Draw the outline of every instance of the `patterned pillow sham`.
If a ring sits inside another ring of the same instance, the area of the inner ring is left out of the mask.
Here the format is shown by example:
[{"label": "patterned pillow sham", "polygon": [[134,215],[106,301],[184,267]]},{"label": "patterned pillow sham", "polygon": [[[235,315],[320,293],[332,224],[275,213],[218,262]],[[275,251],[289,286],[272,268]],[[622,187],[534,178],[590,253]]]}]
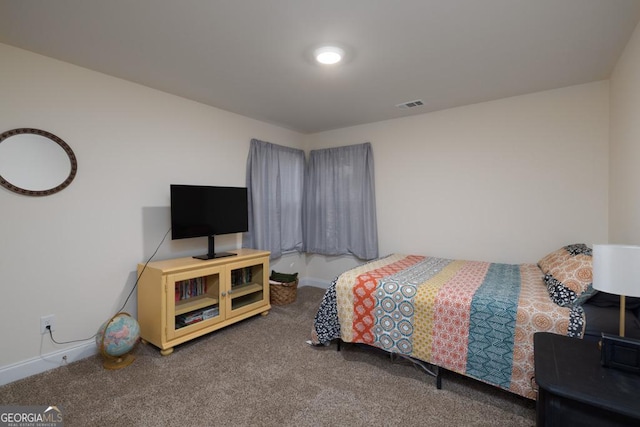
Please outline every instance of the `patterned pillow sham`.
[{"label": "patterned pillow sham", "polygon": [[592,287],[592,256],[591,249],[582,244],[577,245],[570,245],[563,248],[551,257],[545,257],[547,262],[542,263],[547,269],[545,273],[544,280],[551,299],[560,306],[574,306],[581,305],[598,292]]},{"label": "patterned pillow sham", "polygon": [[583,254],[592,257],[592,249],[582,243],[574,244],[568,245],[548,254],[540,260],[538,262],[538,266],[546,276],[551,269],[559,267],[568,260],[577,255]]}]

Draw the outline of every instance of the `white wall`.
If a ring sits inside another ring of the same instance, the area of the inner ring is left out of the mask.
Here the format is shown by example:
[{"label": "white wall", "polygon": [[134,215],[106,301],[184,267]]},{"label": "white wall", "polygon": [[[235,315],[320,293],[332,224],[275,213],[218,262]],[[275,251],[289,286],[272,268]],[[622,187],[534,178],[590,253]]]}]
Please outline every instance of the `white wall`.
[{"label": "white wall", "polygon": [[610,242],[640,245],[640,24],[633,34],[617,64],[611,79],[611,125],[610,148]]},{"label": "white wall", "polygon": [[[62,192],[42,198],[21,196],[0,187],[0,204],[2,215],[0,223],[0,337],[3,344],[0,353],[0,367],[23,362],[69,347],[53,345],[49,338],[40,336],[40,316],[52,314],[56,316],[55,339],[64,341],[90,337],[122,304],[135,279],[136,264],[149,258],[169,227],[169,183],[241,186],[245,184],[245,170],[250,138],[257,138],[302,149],[302,135],[280,128],[5,45],[0,44],[0,132],[22,127],[40,128],[59,136],[71,146],[78,158],[78,173],[73,183]],[[156,259],[190,255],[206,251],[206,238],[172,242],[168,236]],[[222,249],[240,247],[236,236],[224,236],[215,242]],[[136,313],[135,296],[125,310]]]},{"label": "white wall", "polygon": [[[395,252],[414,253],[445,257],[513,263],[535,262],[545,254],[565,244],[581,242],[589,244],[607,239],[608,167],[608,82],[603,81],[420,115],[315,134],[304,138],[307,149],[371,142],[374,149],[380,255]],[[346,258],[326,260],[322,257],[309,257],[308,276],[330,280],[342,269],[356,263]]]}]

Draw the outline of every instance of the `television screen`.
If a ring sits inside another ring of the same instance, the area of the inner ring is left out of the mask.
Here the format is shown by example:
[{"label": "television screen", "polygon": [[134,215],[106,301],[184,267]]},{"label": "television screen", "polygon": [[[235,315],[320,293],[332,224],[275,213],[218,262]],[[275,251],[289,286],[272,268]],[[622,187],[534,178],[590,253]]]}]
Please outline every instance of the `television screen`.
[{"label": "television screen", "polygon": [[247,189],[242,187],[228,187],[185,185],[170,185],[172,240],[206,236],[210,238],[210,250],[213,243],[213,236],[217,235],[244,232],[248,231],[248,208]]}]

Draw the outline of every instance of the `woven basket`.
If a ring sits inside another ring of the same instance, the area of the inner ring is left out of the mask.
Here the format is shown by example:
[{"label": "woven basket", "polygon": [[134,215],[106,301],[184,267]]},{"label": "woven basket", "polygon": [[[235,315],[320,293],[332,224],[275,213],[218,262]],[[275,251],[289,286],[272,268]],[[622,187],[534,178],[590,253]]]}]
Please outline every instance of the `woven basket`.
[{"label": "woven basket", "polygon": [[295,281],[287,283],[270,283],[270,303],[273,305],[284,305],[289,304],[295,302],[297,295],[298,278]]}]

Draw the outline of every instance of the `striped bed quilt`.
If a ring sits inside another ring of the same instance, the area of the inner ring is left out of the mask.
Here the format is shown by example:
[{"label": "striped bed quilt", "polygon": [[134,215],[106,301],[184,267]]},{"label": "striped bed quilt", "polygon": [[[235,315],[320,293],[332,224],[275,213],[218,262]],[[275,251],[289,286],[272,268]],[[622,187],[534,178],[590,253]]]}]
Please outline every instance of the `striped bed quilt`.
[{"label": "striped bed quilt", "polygon": [[407,356],[465,375],[532,399],[536,397],[532,385],[534,373],[533,356],[533,333],[541,331],[581,337],[585,317],[581,308],[560,307],[550,299],[541,270],[534,264],[517,265],[447,259],[414,255],[393,254],[350,270],[340,275],[327,290],[315,318],[312,339],[315,344],[325,344],[335,339],[356,343],[362,343]]}]

